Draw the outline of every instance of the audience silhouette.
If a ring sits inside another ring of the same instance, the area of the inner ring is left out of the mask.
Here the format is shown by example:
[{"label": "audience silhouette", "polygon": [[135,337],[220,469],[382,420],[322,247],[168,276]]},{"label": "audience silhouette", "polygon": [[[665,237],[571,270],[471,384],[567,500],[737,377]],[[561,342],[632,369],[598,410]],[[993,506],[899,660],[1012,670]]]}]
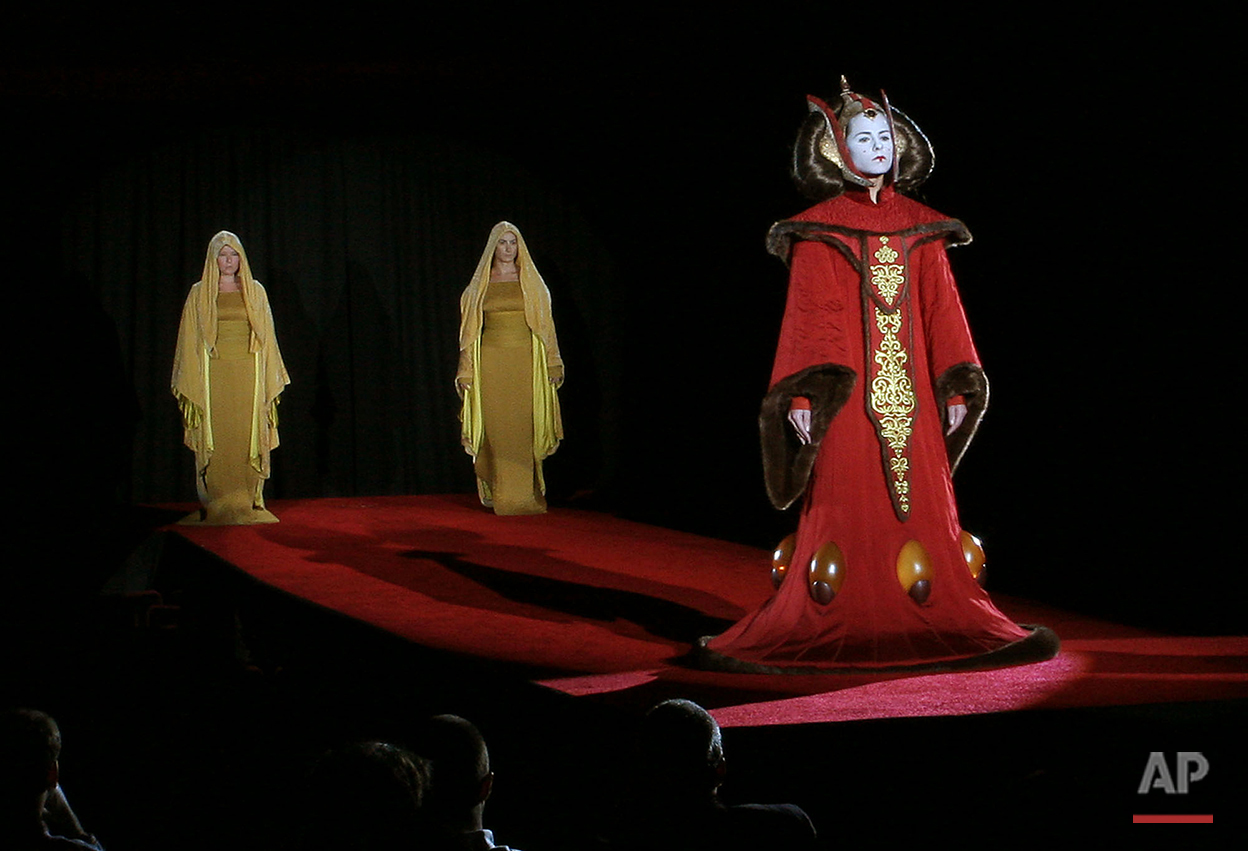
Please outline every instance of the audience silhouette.
[{"label": "audience silhouette", "polygon": [[16,709],[6,713],[0,726],[0,847],[12,851],[72,849],[102,851],[103,847],[96,838],[83,830],[60,785],[60,756],[62,744],[60,730],[54,719],[45,713],[29,709]]},{"label": "audience silhouette", "polygon": [[306,814],[302,821],[304,834],[300,847],[306,851],[317,851],[419,849],[426,847],[420,841],[422,799],[427,781],[424,763],[419,757],[398,746],[378,741],[367,741],[330,751],[319,760],[311,772]]},{"label": "audience silhouette", "polygon": [[667,700],[653,707],[643,719],[636,747],[631,786],[620,811],[611,847],[648,849],[652,851],[722,851],[815,849],[815,829],[804,811],[792,804],[725,804],[718,793],[728,771],[720,729],[709,713],[691,700]]},{"label": "audience silhouette", "polygon": [[484,828],[484,806],[493,789],[494,774],[491,770],[488,749],[480,731],[470,721],[455,715],[438,715],[428,720],[420,731],[417,749],[430,766],[430,785],[425,800],[425,820],[429,841],[428,848],[434,851],[512,851],[506,846],[495,844],[492,831]]}]

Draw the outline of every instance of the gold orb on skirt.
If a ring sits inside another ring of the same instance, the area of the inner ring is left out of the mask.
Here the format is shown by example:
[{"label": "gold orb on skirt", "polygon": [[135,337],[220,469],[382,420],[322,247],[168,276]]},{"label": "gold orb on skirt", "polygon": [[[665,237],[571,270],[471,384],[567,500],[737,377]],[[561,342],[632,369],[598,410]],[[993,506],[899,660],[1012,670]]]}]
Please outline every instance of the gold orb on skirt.
[{"label": "gold orb on skirt", "polygon": [[830,603],[841,590],[845,575],[845,560],[841,549],[834,541],[828,541],[813,556],[809,565],[808,577],[810,594],[815,601],[824,605]]},{"label": "gold orb on skirt", "polygon": [[932,569],[929,557],[925,549],[918,541],[910,540],[902,547],[898,556],[896,568],[898,579],[902,587],[917,603],[922,604],[926,602],[931,592]]},{"label": "gold orb on skirt", "polygon": [[774,588],[779,588],[790,565],[794,554],[796,535],[791,533],[779,543],[773,553],[771,580]]},{"label": "gold orb on skirt", "polygon": [[982,541],[975,535],[963,530],[960,537],[963,554],[968,568],[972,576],[982,587],[985,583],[986,573],[986,557],[982,547]]}]

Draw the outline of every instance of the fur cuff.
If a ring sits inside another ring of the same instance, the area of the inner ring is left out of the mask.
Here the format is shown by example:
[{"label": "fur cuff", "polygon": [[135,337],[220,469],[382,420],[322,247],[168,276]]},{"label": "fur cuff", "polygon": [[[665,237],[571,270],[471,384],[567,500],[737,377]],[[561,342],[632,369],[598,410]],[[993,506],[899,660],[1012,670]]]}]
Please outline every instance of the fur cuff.
[{"label": "fur cuff", "polygon": [[951,472],[955,472],[961,458],[976,432],[987,406],[989,393],[987,379],[981,367],[972,363],[961,363],[947,369],[936,381],[937,401],[942,405],[951,397],[962,395],[967,403],[967,415],[958,429],[945,437],[947,451]]},{"label": "fur cuff", "polygon": [[[856,381],[856,372],[842,365],[828,363],[809,367],[777,382],[764,398],[760,414],[760,427],[765,481],[768,495],[773,505],[781,509],[789,507],[804,491],[822,440],[832,420],[849,398]],[[811,444],[802,445],[787,418],[793,397],[807,397],[811,404]]]}]

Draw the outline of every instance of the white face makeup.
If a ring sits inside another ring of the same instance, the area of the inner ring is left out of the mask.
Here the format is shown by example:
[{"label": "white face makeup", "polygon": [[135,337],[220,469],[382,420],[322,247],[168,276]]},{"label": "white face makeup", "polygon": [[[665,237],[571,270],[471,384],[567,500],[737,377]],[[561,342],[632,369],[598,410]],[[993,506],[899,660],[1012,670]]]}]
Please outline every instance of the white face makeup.
[{"label": "white face makeup", "polygon": [[502,263],[510,263],[514,261],[516,257],[518,249],[518,240],[514,233],[507,231],[500,238],[497,243],[495,253],[495,260]]},{"label": "white face makeup", "polygon": [[236,275],[240,266],[240,260],[238,252],[229,245],[224,245],[219,253],[217,260],[219,270],[222,275]]},{"label": "white face makeup", "polygon": [[870,118],[864,113],[850,119],[846,134],[846,143],[854,166],[861,173],[868,176],[876,176],[888,173],[893,168],[894,148],[892,134],[888,122],[884,116],[878,114]]}]

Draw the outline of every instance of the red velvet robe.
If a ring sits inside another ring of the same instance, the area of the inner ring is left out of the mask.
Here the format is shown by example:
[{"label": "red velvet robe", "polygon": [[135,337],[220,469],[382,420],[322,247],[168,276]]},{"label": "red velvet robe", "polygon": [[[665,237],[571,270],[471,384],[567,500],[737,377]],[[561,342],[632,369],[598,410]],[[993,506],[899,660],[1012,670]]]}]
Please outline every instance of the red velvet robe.
[{"label": "red velvet robe", "polygon": [[[849,191],[774,227],[768,245],[792,264],[787,304],[769,393],[761,416],[769,489],[779,508],[805,493],[792,561],[778,592],[770,601],[706,645],[718,655],[763,666],[878,667],[936,664],[999,650],[1031,634],[999,613],[971,574],[965,560],[951,478],[950,454],[956,460],[978,423],[988,391],[946,256],[946,243],[970,241],[962,224],[886,188],[875,205],[864,191]],[[843,585],[829,604],[818,603],[809,593],[808,566],[814,553],[833,540],[843,552]],[[898,579],[898,554],[909,541],[918,541],[928,555],[930,595],[920,604]],[[816,445],[801,450],[786,419],[792,398],[810,398]],[[964,394],[971,410],[961,430],[946,441],[942,411],[948,398]]]}]

